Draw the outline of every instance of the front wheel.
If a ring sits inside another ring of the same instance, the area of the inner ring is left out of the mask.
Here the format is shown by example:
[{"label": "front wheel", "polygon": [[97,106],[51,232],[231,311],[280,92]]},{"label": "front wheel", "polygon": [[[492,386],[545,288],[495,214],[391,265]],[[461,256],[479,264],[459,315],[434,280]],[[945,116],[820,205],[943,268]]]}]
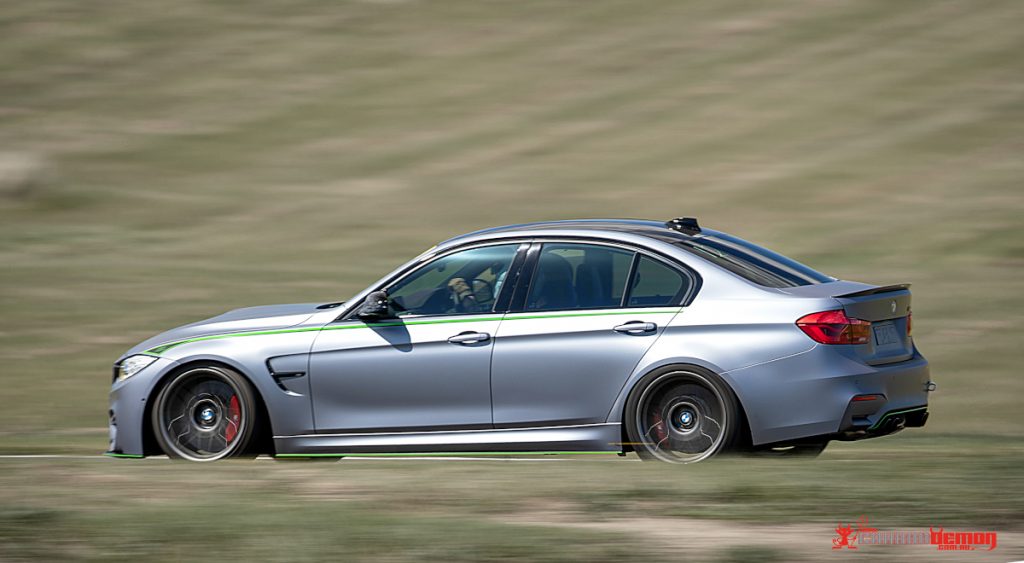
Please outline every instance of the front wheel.
[{"label": "front wheel", "polygon": [[213,365],[203,365],[190,368],[172,377],[163,387],[155,399],[152,411],[152,423],[157,443],[169,457],[198,461],[211,461],[245,454],[255,432],[256,406],[254,394],[250,385],[244,377],[230,369]]},{"label": "front wheel", "polygon": [[659,460],[674,463],[692,463],[704,460],[731,447],[740,431],[739,406],[729,386],[712,372],[692,366],[663,368],[650,373],[639,382],[627,402],[625,420],[628,437],[638,455],[644,460]]}]

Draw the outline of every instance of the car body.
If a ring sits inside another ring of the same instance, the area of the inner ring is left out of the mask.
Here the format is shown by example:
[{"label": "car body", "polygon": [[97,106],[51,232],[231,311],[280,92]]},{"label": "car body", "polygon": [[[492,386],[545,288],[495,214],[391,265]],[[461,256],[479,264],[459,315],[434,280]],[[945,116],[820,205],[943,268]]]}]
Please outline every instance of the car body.
[{"label": "car body", "polygon": [[[807,445],[816,453],[830,440],[874,437],[925,423],[931,383],[927,361],[918,352],[910,332],[910,293],[907,286],[876,286],[831,278],[776,253],[685,219],[669,221],[603,220],[556,221],[486,229],[442,242],[343,303],[279,305],[241,309],[162,333],[133,347],[116,362],[110,400],[110,455],[136,457],[160,452],[199,461],[239,454],[240,412],[265,436],[264,446],[277,456],[380,455],[422,453],[621,453],[633,450],[648,458],[694,462],[729,448],[781,452]],[[164,398],[169,382],[195,368],[206,373],[172,399]],[[229,373],[221,394],[209,387]],[[200,437],[179,451],[172,442]],[[199,439],[223,440],[223,449]]]}]

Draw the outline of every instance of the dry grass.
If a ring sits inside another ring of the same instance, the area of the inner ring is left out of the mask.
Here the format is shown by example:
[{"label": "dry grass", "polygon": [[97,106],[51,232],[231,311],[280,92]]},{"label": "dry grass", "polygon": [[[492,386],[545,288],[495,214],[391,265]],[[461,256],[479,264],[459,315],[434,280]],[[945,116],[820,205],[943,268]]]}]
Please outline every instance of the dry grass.
[{"label": "dry grass", "polygon": [[[1024,5],[1014,1],[712,2],[249,2],[243,10],[231,3],[188,0],[158,7],[129,2],[90,3],[41,0],[0,7],[0,415],[0,451],[101,451],[110,364],[124,349],[155,332],[247,304],[340,300],[439,239],[480,227],[540,219],[610,216],[666,218],[694,214],[704,223],[771,246],[837,276],[876,283],[914,282],[915,335],[940,385],[928,428],[919,431],[924,461],[946,448],[994,453],[1021,436],[1018,326],[1024,322],[1024,158],[1024,34]],[[868,443],[835,447],[836,454],[871,458],[899,473],[917,466],[884,447]],[[954,480],[969,474],[998,479],[1011,466],[974,467],[955,454],[940,474]],[[845,511],[845,500],[830,496],[829,515]],[[853,460],[828,471],[863,471]],[[1019,496],[1019,481],[1003,483]]]},{"label": "dry grass", "polygon": [[[998,551],[970,554],[973,561],[1005,561],[1024,555],[1024,490],[1018,468],[1024,459],[1021,445],[946,437],[943,441],[910,436],[880,440],[870,448],[837,449],[814,461],[727,459],[683,468],[619,458],[605,460],[556,458],[475,461],[386,459],[345,459],[339,462],[258,460],[220,463],[202,468],[160,460],[0,460],[0,557],[61,555],[70,558],[176,560],[192,552],[230,553],[230,559],[301,560],[341,559],[398,561],[445,558],[457,561],[532,560],[644,561],[750,559],[821,561],[824,557],[848,560],[830,551],[835,525],[867,515],[880,530],[929,528],[998,530]],[[937,557],[935,547],[893,548],[862,546],[860,552],[844,554],[861,559],[932,561]]]}]

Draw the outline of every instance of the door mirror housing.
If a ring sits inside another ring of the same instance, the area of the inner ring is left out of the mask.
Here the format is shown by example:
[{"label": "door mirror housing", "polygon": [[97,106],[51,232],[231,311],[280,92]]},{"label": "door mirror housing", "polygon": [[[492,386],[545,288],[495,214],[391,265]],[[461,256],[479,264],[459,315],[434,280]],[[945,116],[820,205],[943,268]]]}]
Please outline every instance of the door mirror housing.
[{"label": "door mirror housing", "polygon": [[357,310],[356,315],[359,319],[366,321],[370,321],[388,318],[393,316],[390,309],[387,293],[383,289],[369,293],[362,304]]}]

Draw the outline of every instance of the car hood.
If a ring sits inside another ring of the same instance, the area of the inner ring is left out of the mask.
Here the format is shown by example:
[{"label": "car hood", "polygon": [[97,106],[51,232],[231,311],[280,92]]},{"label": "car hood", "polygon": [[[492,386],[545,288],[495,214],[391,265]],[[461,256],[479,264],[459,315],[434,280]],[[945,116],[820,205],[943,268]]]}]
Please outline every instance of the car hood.
[{"label": "car hood", "polygon": [[250,307],[234,310],[211,318],[175,328],[157,335],[144,341],[130,349],[122,357],[143,352],[162,345],[198,337],[248,331],[281,329],[295,326],[304,322],[317,312],[318,303],[304,303]]}]

